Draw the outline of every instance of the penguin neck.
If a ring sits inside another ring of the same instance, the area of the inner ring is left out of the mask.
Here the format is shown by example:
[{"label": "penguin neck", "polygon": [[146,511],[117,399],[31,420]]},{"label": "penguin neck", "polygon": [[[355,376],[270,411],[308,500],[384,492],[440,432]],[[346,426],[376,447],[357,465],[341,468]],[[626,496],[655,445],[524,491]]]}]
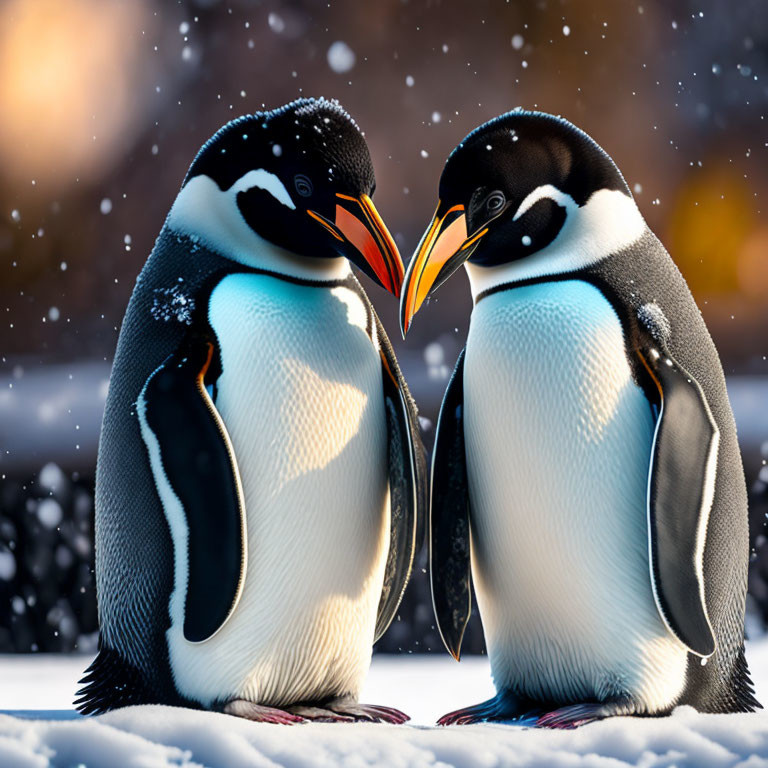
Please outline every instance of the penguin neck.
[{"label": "penguin neck", "polygon": [[487,291],[498,286],[534,279],[571,273],[588,267],[633,244],[646,232],[647,226],[633,199],[622,191],[602,189],[593,193],[582,207],[569,208],[565,222],[557,236],[549,245],[529,256],[497,266],[485,267],[465,262],[474,303]]},{"label": "penguin neck", "polygon": [[200,175],[189,180],[179,193],[167,217],[166,226],[173,231],[199,241],[210,249],[236,262],[252,268],[261,269],[295,278],[331,282],[345,279],[352,272],[348,260],[342,257],[330,258],[316,258],[301,256],[275,245],[258,235],[245,221],[239,211],[236,201],[236,191],[232,189],[222,191],[211,177]]}]

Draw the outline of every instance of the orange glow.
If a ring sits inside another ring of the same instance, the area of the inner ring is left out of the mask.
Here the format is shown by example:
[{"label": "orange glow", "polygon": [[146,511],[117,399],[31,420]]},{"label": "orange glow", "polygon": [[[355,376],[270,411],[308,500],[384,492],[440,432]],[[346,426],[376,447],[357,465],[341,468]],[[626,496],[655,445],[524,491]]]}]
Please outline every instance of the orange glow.
[{"label": "orange glow", "polygon": [[139,39],[148,13],[143,2],[116,2],[112,0],[12,0],[0,6],[0,163],[7,174],[27,182],[33,177],[46,186],[92,177],[103,169],[104,164],[124,147],[128,127],[135,124],[137,108],[147,100],[137,96],[136,78],[141,68]]},{"label": "orange glow", "polygon": [[768,227],[762,227],[749,236],[738,258],[737,266],[739,285],[740,289],[746,297],[765,303],[768,298]]},{"label": "orange glow", "polygon": [[740,281],[737,271],[740,252],[753,226],[752,204],[749,187],[731,168],[716,167],[708,171],[701,171],[691,176],[681,187],[674,205],[670,221],[668,245],[672,256],[695,294],[701,295],[731,292],[739,289]]}]

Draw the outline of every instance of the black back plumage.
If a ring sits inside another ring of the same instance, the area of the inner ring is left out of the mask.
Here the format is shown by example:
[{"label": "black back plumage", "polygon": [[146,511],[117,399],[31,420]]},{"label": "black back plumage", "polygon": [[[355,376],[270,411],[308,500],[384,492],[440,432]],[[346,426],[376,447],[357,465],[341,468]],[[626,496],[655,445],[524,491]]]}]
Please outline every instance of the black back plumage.
[{"label": "black back plumage", "polygon": [[[189,313],[207,307],[207,297],[217,277],[237,265],[165,227],[139,276],[123,322],[112,369],[99,446],[95,500],[96,514],[95,543],[101,650],[85,679],[79,706],[86,713],[137,703],[190,704],[182,700],[172,682],[164,634],[169,625],[168,604],[173,587],[173,551],[170,533],[154,483],[136,413],[136,401],[149,376],[179,347],[193,320]],[[103,685],[109,679],[132,683],[113,687]],[[174,304],[174,297],[183,297],[184,304]]]},{"label": "black back plumage", "polygon": [[643,305],[654,302],[669,320],[669,334],[665,342],[671,354],[700,384],[720,433],[720,441],[714,497],[709,517],[704,555],[704,578],[707,609],[718,645],[718,651],[703,665],[698,657],[690,655],[686,689],[679,703],[693,706],[700,711],[715,712],[751,711],[760,706],[755,697],[744,654],[744,620],[749,547],[746,487],[734,420],[728,399],[724,374],[717,351],[698,308],[683,277],[659,240],[649,230],[637,243],[586,270],[586,277],[593,280],[612,301],[624,325],[627,338],[631,341],[638,321],[637,314]]}]

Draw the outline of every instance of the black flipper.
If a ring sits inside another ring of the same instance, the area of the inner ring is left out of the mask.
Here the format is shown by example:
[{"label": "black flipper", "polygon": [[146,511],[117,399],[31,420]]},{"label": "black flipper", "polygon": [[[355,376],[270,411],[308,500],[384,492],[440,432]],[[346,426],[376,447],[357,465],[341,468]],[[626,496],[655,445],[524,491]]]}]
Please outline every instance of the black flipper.
[{"label": "black flipper", "polygon": [[378,318],[374,313],[381,355],[383,391],[387,423],[389,481],[391,520],[390,525],[390,544],[375,631],[375,642],[385,633],[396,613],[410,577],[416,552],[419,547],[418,534],[421,512],[426,506],[426,467],[419,433],[417,413],[397,363],[390,343]]},{"label": "black flipper", "polygon": [[703,571],[703,557],[710,509],[713,501],[719,442],[719,432],[699,383],[671,356],[658,329],[640,327],[637,353],[658,391],[659,410],[651,458],[648,492],[649,543],[653,592],[661,617],[672,633],[694,654],[708,658],[717,648],[706,605]]},{"label": "black flipper", "polygon": [[464,350],[461,351],[442,403],[436,433],[432,465],[431,507],[430,514],[430,573],[433,602],[438,628],[446,648],[458,661],[463,636],[471,611],[470,514],[470,506],[465,451],[463,409],[463,374]]},{"label": "black flipper", "polygon": [[[163,474],[178,501],[170,500],[178,508],[175,513],[184,515],[188,532],[188,578],[183,632],[189,642],[200,642],[214,634],[228,618],[239,599],[246,568],[245,510],[237,463],[224,425],[206,389],[206,376],[216,351],[212,336],[193,333],[149,378],[139,399],[138,408],[142,432],[155,475]],[[160,495],[167,516],[172,513],[160,488]]]}]

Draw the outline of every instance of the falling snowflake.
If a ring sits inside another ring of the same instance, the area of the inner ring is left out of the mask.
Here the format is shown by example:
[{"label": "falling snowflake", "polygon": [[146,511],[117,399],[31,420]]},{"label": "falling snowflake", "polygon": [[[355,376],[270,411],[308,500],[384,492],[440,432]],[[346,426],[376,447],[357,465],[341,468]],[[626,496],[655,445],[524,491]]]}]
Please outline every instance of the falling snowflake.
[{"label": "falling snowflake", "polygon": [[280,35],[285,29],[285,22],[283,18],[277,13],[271,12],[268,16],[268,24],[271,30]]},{"label": "falling snowflake", "polygon": [[17,570],[15,557],[11,552],[4,548],[0,549],[0,580],[9,581],[13,579]]},{"label": "falling snowflake", "polygon": [[55,529],[61,522],[63,515],[61,507],[57,501],[51,498],[45,498],[40,501],[37,507],[37,516],[41,523],[47,528],[51,530]]},{"label": "falling snowflake", "polygon": [[192,325],[192,316],[195,306],[194,298],[188,296],[182,291],[180,285],[169,288],[155,289],[154,293],[153,304],[150,311],[154,319],[166,322],[175,321],[188,325]]},{"label": "falling snowflake", "polygon": [[327,52],[327,60],[330,67],[335,73],[344,73],[350,71],[354,66],[356,62],[356,56],[354,52],[347,43],[340,41],[335,41],[329,48]]}]

